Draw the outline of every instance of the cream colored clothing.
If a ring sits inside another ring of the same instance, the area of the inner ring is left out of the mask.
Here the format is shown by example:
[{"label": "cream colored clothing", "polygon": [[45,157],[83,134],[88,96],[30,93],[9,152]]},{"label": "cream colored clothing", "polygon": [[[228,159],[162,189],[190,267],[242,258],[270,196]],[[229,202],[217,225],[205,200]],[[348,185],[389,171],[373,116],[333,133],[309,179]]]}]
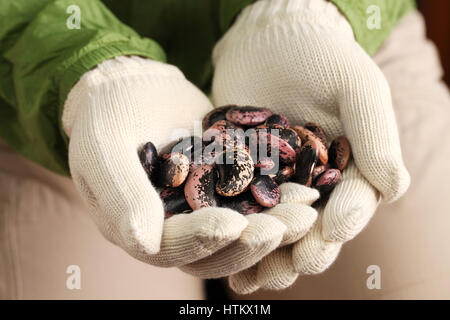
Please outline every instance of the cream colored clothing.
[{"label": "cream colored clothing", "polygon": [[[300,277],[293,288],[280,292],[259,292],[245,298],[274,298],[279,299],[326,298],[450,298],[450,205],[447,199],[450,192],[450,186],[447,182],[450,169],[450,102],[448,90],[439,80],[441,71],[434,47],[424,40],[423,22],[418,13],[406,17],[392,34],[375,58],[388,80],[390,85],[399,127],[404,159],[412,178],[411,188],[404,197],[395,204],[381,207],[366,229],[355,239],[345,244],[337,262],[321,276]],[[53,174],[26,160],[2,145],[0,149],[0,299],[33,298],[43,299],[118,298],[198,299],[203,297],[201,281],[174,269],[155,268],[135,260],[103,238],[96,228],[70,180]],[[378,265],[381,269],[381,290],[368,290],[366,284],[368,265]],[[78,265],[81,270],[81,290],[68,290],[66,268],[71,265]]]}]

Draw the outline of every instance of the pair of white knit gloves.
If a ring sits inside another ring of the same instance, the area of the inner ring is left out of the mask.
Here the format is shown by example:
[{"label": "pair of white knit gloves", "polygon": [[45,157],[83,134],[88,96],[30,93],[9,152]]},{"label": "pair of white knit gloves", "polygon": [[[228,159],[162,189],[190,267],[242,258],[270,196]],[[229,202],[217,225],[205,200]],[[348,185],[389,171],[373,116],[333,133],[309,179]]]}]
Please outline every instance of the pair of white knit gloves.
[{"label": "pair of white knit gloves", "polygon": [[247,7],[215,48],[213,56],[215,71],[213,82],[213,101],[215,106],[231,104],[265,107],[287,116],[293,125],[310,121],[320,124],[330,140],[340,135],[347,136],[351,144],[354,159],[346,170],[326,205],[316,211],[311,205],[319,196],[316,190],[294,183],[280,185],[282,197],[280,204],[259,214],[244,216],[227,208],[204,208],[189,214],[176,215],[164,221],[163,205],[139,161],[137,149],[150,140],[159,148],[169,142],[174,130],[189,129],[213,108],[207,97],[184,77],[177,67],[138,57],[119,57],[104,62],[84,75],[71,91],[65,105],[63,116],[64,129],[70,138],[69,159],[73,181],[89,205],[92,217],[105,237],[139,260],[156,266],[179,267],[185,272],[204,278],[229,277],[230,286],[238,293],[251,293],[259,288],[282,289],[291,285],[299,275],[321,273],[335,260],[343,243],[355,237],[366,225],[374,213],[381,197],[386,201],[394,201],[408,189],[410,179],[402,159],[396,123],[388,84],[381,71],[355,40],[351,27],[334,5],[324,0],[263,0]]}]

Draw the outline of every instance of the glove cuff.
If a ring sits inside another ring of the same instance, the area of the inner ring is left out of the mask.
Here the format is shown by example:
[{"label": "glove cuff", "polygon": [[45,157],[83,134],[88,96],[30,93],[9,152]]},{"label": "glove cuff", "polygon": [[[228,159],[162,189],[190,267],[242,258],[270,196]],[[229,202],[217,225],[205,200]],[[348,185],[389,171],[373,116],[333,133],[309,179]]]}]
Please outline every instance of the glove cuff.
[{"label": "glove cuff", "polygon": [[106,83],[111,83],[115,81],[133,77],[138,78],[142,76],[154,78],[155,80],[162,79],[174,82],[186,81],[184,75],[177,67],[156,61],[135,56],[119,56],[112,59],[102,62],[95,68],[84,74],[71,90],[65,102],[62,117],[62,122],[65,133],[70,137],[72,129],[73,123],[75,119],[83,97],[90,94],[94,88],[102,85]]},{"label": "glove cuff", "polygon": [[231,28],[218,43],[215,47],[213,53],[213,62],[215,63],[226,49],[237,42],[244,41],[252,38],[257,34],[263,32],[269,32],[276,37],[278,33],[285,33],[296,34],[300,31],[304,31],[315,28],[323,31],[328,30],[334,34],[339,33],[354,39],[353,31],[350,24],[334,4],[326,0],[261,0],[245,8]]}]

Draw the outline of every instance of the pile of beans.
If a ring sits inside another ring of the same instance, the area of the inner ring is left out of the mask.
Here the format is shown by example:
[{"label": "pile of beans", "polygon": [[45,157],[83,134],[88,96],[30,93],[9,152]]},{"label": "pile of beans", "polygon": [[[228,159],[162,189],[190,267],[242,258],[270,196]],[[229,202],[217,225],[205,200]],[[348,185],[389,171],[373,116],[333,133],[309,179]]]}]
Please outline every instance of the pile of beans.
[{"label": "pile of beans", "polygon": [[147,142],[139,152],[140,160],[151,182],[157,187],[162,189],[160,196],[164,203],[166,218],[178,213],[187,213],[203,207],[216,206],[231,208],[243,214],[257,213],[263,210],[278,205],[281,196],[279,185],[290,180],[314,188],[320,192],[320,201],[325,201],[340,179],[342,170],[346,169],[351,157],[351,150],[349,142],[344,136],[336,137],[329,146],[325,133],[319,125],[312,123],[291,126],[284,115],[272,113],[269,109],[246,106],[229,106],[219,107],[207,114],[202,122],[203,130],[203,137],[191,136],[173,142],[158,152],[152,142]]}]

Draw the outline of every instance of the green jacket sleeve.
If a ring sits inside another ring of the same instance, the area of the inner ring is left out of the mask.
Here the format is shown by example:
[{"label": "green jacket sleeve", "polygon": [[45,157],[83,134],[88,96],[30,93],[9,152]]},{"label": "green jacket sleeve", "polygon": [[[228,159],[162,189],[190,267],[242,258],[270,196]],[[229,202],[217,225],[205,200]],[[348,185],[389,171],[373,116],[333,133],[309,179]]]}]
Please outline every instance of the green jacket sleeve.
[{"label": "green jacket sleeve", "polygon": [[355,38],[364,50],[370,55],[375,54],[384,41],[389,35],[400,19],[408,12],[416,6],[414,0],[331,0],[340,10],[352,26]]},{"label": "green jacket sleeve", "polygon": [[[165,55],[161,47],[153,40],[142,38],[130,28],[123,24],[98,0],[0,0],[0,138],[26,157],[58,173],[69,175],[67,160],[67,140],[60,123],[62,108],[69,91],[83,74],[101,62],[119,55],[138,55],[165,62]],[[79,28],[70,22],[77,18],[75,13],[79,11]],[[75,11],[70,10],[75,5]]]}]

